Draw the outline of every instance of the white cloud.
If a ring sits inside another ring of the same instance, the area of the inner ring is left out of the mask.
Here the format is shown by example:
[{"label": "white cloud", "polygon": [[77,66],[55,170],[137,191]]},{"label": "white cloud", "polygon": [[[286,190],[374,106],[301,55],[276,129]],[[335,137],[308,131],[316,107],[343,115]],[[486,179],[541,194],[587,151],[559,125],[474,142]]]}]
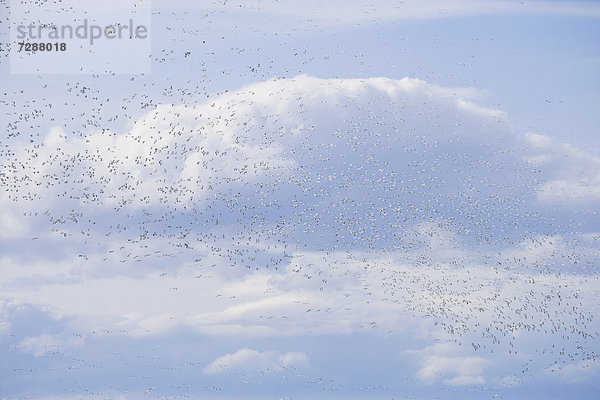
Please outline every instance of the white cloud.
[{"label": "white cloud", "polygon": [[483,376],[484,371],[487,366],[491,364],[491,361],[485,358],[477,356],[464,356],[456,355],[458,352],[456,348],[448,344],[436,344],[415,352],[420,357],[420,368],[417,372],[417,377],[423,381],[429,384],[442,380],[449,385],[457,386],[481,384],[485,383]]},{"label": "white cloud", "polygon": [[63,350],[64,346],[74,346],[83,344],[83,339],[77,337],[73,337],[66,339],[60,336],[45,333],[41,335],[32,337],[27,337],[20,341],[17,348],[23,352],[29,353],[37,357],[41,357],[47,353],[59,352]]},{"label": "white cloud", "polygon": [[[296,211],[284,208],[279,218],[291,219],[291,225],[306,232],[322,230],[315,223],[346,229],[344,237],[376,242],[371,232],[376,226],[397,225],[397,219],[433,217],[461,210],[460,216],[480,212],[478,223],[500,224],[503,218],[512,221],[514,198],[533,196],[530,185],[534,178],[530,169],[542,170],[536,194],[543,201],[596,201],[600,184],[600,159],[566,144],[556,144],[544,135],[530,134],[523,139],[510,132],[505,113],[475,104],[476,89],[444,88],[416,79],[320,79],[303,75],[292,78],[255,83],[194,106],[161,105],[133,123],[127,132],[96,131],[83,138],[67,138],[60,127],[52,127],[43,146],[25,146],[3,161],[3,182],[11,189],[2,196],[4,237],[36,232],[42,216],[21,218],[22,214],[36,214],[47,208],[54,237],[81,237],[80,223],[92,217],[105,223],[92,228],[97,232],[121,224],[124,213],[127,218],[150,221],[164,213],[179,211],[188,213],[200,211],[216,200],[239,220],[258,225],[270,211],[266,205],[300,204]],[[156,235],[151,223],[120,231],[122,240],[136,240],[138,235]],[[375,199],[388,198],[372,216],[364,214],[364,192],[370,192]],[[342,213],[337,220],[332,212],[351,205],[359,214],[351,219]],[[217,217],[206,218],[205,224],[218,225]],[[483,207],[493,196],[498,200],[493,207]],[[332,195],[329,203],[323,201],[323,192]],[[528,148],[527,156],[521,153],[521,144]],[[363,132],[360,137],[349,132]]]},{"label": "white cloud", "polygon": [[[256,225],[279,218],[291,220],[293,229],[326,234],[316,223],[343,229],[344,240],[377,241],[373,230],[397,224],[398,219],[435,217],[455,218],[454,210],[462,211],[457,221],[481,230],[487,224],[512,223],[518,213],[511,205],[515,198],[536,196],[542,203],[595,204],[600,197],[600,159],[568,144],[559,144],[541,134],[529,134],[523,138],[510,132],[505,113],[475,104],[476,89],[444,88],[416,79],[322,79],[301,75],[291,79],[278,79],[255,83],[194,106],[161,105],[136,121],[123,133],[98,130],[83,138],[67,137],[60,127],[52,127],[43,145],[24,146],[2,162],[5,172],[1,179],[9,189],[0,200],[3,208],[0,218],[6,228],[2,233],[4,239],[38,232],[42,216],[21,218],[22,214],[38,214],[45,209],[55,238],[81,238],[80,223],[92,218],[104,224],[92,228],[100,235],[122,222],[123,217],[149,221],[171,211],[198,212],[214,201],[240,220]],[[154,231],[151,223],[120,231],[122,241],[165,234]],[[363,205],[365,191],[381,201],[376,214],[366,216]],[[350,206],[358,213],[355,218],[343,213],[336,220],[335,211]],[[266,218],[269,203],[278,207],[283,214]],[[480,214],[476,224],[463,218],[474,212]],[[206,225],[218,225],[217,216],[206,218]],[[294,202],[302,207],[292,210],[280,207]],[[324,202],[323,193],[330,193],[330,202]],[[498,199],[492,208],[487,206],[492,198]],[[538,183],[535,192],[530,187],[532,181]],[[362,132],[360,138],[348,132]]]},{"label": "white cloud", "polygon": [[181,106],[169,106],[161,105],[134,123],[131,130],[123,134],[115,134],[109,131],[98,131],[83,138],[66,139],[61,127],[53,127],[45,138],[43,147],[23,148],[3,165],[9,171],[4,178],[6,183],[14,185],[12,200],[29,200],[32,206],[59,208],[65,203],[72,207],[92,207],[96,205],[123,208],[136,209],[176,203],[182,207],[201,203],[212,186],[216,187],[222,182],[249,182],[267,171],[274,176],[276,169],[292,165],[280,158],[278,146],[264,147],[239,142],[226,127],[228,123],[220,121],[221,106],[211,122],[201,115],[211,114],[209,104],[197,109]]},{"label": "white cloud", "polygon": [[520,385],[524,382],[518,377],[514,375],[508,375],[499,379],[498,378],[498,382],[501,386],[506,387],[515,387]]},{"label": "white cloud", "polygon": [[[0,225],[2,228],[0,231],[0,238],[5,239],[14,239],[22,237],[28,233],[28,227],[23,221],[21,216],[16,215],[16,213],[9,209],[8,210],[4,209],[5,210],[0,211]],[[4,202],[0,199],[0,204]]]},{"label": "white cloud", "polygon": [[59,126],[55,126],[50,129],[44,141],[44,145],[52,147],[61,145],[66,142],[66,134],[63,129]]},{"label": "white cloud", "polygon": [[300,352],[290,352],[282,354],[274,351],[269,351],[261,352],[244,348],[232,354],[227,354],[218,358],[206,366],[202,371],[206,374],[218,374],[228,372],[241,371],[250,373],[255,372],[270,372],[281,371],[285,369],[291,369],[306,368],[309,364],[307,354]]},{"label": "white cloud", "polygon": [[526,157],[530,163],[540,168],[544,181],[537,188],[538,197],[543,203],[572,205],[596,205],[600,200],[600,158],[591,154],[568,143],[560,143],[544,134],[528,133],[525,138],[530,147],[530,154]]},{"label": "white cloud", "polygon": [[[274,16],[300,22],[307,19],[313,24],[326,25],[352,24],[413,19],[444,18],[452,17],[507,14],[562,15],[594,17],[600,16],[600,8],[592,1],[551,1],[532,0],[525,2],[518,1],[476,0],[461,0],[449,2],[442,0],[405,0],[400,2],[389,0],[367,3],[357,0],[336,0],[324,1],[308,0],[301,5],[291,2],[232,1],[215,3],[211,1],[201,2],[194,1],[193,6],[199,5],[217,12],[245,13],[255,18],[261,15]],[[176,0],[169,3],[169,7],[191,7],[191,0]],[[160,1],[157,5],[160,9]]]},{"label": "white cloud", "polygon": [[585,360],[581,360],[575,363],[571,363],[564,365],[556,364],[547,368],[546,372],[554,379],[558,378],[562,381],[573,384],[584,382],[594,379],[597,380],[600,373],[600,361],[595,359],[589,359]]},{"label": "white cloud", "polygon": [[516,248],[507,249],[504,253],[505,259],[521,259],[526,260],[528,264],[542,263],[557,257],[560,254],[564,254],[567,250],[562,236],[558,235],[541,235],[535,237],[527,238],[521,241]]},{"label": "white cloud", "polygon": [[[45,210],[57,236],[79,236],[78,224],[93,215],[107,224],[120,225],[124,214],[129,218],[141,218],[140,213],[200,210],[223,193],[226,199],[237,192],[241,195],[234,202],[245,200],[246,210],[257,209],[260,192],[272,186],[291,197],[295,195],[303,201],[318,201],[310,190],[340,191],[340,197],[353,191],[348,181],[363,182],[373,174],[384,180],[392,172],[405,175],[409,182],[422,179],[439,184],[442,191],[455,191],[448,175],[477,176],[486,173],[493,160],[479,161],[480,154],[470,154],[468,171],[452,166],[449,157],[458,156],[470,146],[509,133],[504,113],[473,104],[468,98],[476,95],[473,89],[444,88],[416,79],[322,79],[301,75],[291,79],[278,79],[255,83],[196,106],[161,105],[135,122],[127,132],[95,131],[84,137],[67,137],[61,127],[53,127],[41,145],[24,146],[2,160],[3,169],[2,182],[9,188],[2,201],[5,210],[2,215],[9,232],[23,235],[27,230],[26,222],[38,221],[42,217],[17,219],[18,214],[38,214]],[[422,176],[415,155],[438,154],[442,147],[447,152],[433,176]],[[358,127],[369,133],[359,140],[348,133]],[[320,175],[334,165],[340,167],[336,174]],[[152,225],[148,224],[135,230],[136,234]],[[384,185],[378,183],[376,191],[386,190]],[[399,159],[393,155],[400,153],[406,157]],[[307,179],[315,185],[302,185]],[[277,199],[287,204],[288,198]]]}]

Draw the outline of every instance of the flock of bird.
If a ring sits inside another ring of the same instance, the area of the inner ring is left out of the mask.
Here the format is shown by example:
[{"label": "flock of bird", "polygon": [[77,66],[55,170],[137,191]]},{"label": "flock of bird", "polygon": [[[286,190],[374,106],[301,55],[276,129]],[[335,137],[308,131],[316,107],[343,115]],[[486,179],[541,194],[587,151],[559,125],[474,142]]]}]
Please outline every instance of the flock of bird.
[{"label": "flock of bird", "polygon": [[[492,110],[482,113],[455,93],[414,79],[318,79],[304,75],[260,81],[240,88],[226,86],[211,94],[211,58],[204,60],[206,42],[195,40],[193,48],[181,52],[178,44],[155,53],[155,74],[128,76],[94,76],[90,78],[34,77],[21,88],[2,88],[0,121],[6,132],[0,139],[0,207],[3,224],[2,253],[20,260],[66,258],[75,253],[81,266],[78,279],[93,281],[96,276],[166,279],[192,265],[191,279],[208,280],[211,275],[270,273],[275,281],[263,297],[298,291],[307,294],[308,300],[286,309],[248,311],[243,317],[290,334],[329,328],[329,319],[354,332],[369,330],[389,338],[400,333],[405,323],[430,324],[430,339],[456,344],[463,353],[518,359],[518,380],[533,379],[540,370],[598,360],[597,284],[599,259],[597,233],[582,239],[582,217],[540,207],[533,189],[544,178],[526,161],[503,115]],[[159,375],[167,368],[154,358],[171,361],[173,372],[191,374],[205,365],[183,358],[178,362],[159,350],[111,347],[150,363],[125,365],[129,377],[153,392],[188,394],[185,383],[170,386]],[[333,378],[283,370],[297,375],[307,386],[324,390],[359,392],[391,389],[339,383]],[[245,66],[244,75],[259,79],[272,73],[272,60]],[[195,61],[196,77],[182,79],[164,71]],[[40,284],[37,276],[2,282],[6,288]],[[261,375],[238,373],[241,382],[259,384],[270,381]],[[73,359],[68,369],[96,368],[84,359]],[[244,295],[218,293],[216,297],[235,305]],[[64,385],[77,392],[76,379],[65,372]],[[314,60],[301,49],[292,48],[288,56]],[[171,297],[191,289],[187,287],[169,286]],[[96,331],[77,334],[95,344]],[[228,57],[253,50],[230,47]],[[222,392],[223,386],[204,386],[205,393]],[[206,32],[185,30],[178,40]],[[19,376],[31,370],[17,366],[12,373]],[[17,333],[8,351],[17,351]],[[109,336],[127,335],[111,327]],[[215,13],[206,13],[201,19],[208,22]],[[185,21],[188,12],[174,16]],[[42,357],[57,357],[57,350]]]}]

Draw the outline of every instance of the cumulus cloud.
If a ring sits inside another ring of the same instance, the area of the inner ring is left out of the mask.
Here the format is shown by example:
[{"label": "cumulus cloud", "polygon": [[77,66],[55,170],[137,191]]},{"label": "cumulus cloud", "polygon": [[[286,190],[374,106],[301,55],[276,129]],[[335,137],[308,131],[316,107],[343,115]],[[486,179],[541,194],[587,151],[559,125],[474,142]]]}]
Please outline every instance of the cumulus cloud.
[{"label": "cumulus cloud", "polygon": [[[82,138],[66,136],[59,126],[50,130],[42,145],[25,146],[3,160],[2,182],[8,189],[3,202],[5,209],[28,215],[29,231],[52,232],[52,237],[86,241],[93,233],[119,235],[121,241],[176,235],[197,236],[201,221],[203,234],[236,220],[243,234],[293,238],[306,246],[333,245],[385,246],[395,242],[400,221],[436,218],[483,228],[484,217],[489,225],[516,220],[511,199],[527,194],[527,166],[519,159],[517,149],[505,147],[513,140],[503,112],[478,106],[470,100],[474,91],[440,87],[415,79],[319,79],[303,75],[290,79],[278,79],[256,83],[195,106],[161,105],[138,120],[124,134],[101,129]],[[172,218],[172,212],[187,215],[186,223],[155,227],[156,222]],[[526,177],[514,182],[516,170]],[[497,199],[504,200],[491,207],[486,204]],[[25,232],[27,227],[13,224],[18,231]],[[44,216],[49,222],[40,228]]]},{"label": "cumulus cloud", "polygon": [[484,357],[474,356],[459,356],[456,347],[448,344],[436,344],[415,352],[419,356],[421,368],[416,373],[418,378],[427,383],[431,384],[442,379],[446,384],[456,386],[482,384],[486,382],[483,376],[485,368],[492,362]]},{"label": "cumulus cloud", "polygon": [[103,130],[88,135],[85,139],[75,138],[67,139],[60,126],[52,128],[44,140],[43,146],[31,157],[31,149],[24,148],[5,166],[4,183],[16,188],[9,196],[12,201],[29,201],[36,205],[60,209],[61,202],[91,206],[98,204],[118,208],[127,206],[134,209],[176,203],[182,206],[202,202],[211,188],[221,181],[234,182],[244,178],[246,182],[270,169],[274,170],[285,164],[277,155],[277,146],[259,147],[242,143],[218,128],[209,129],[222,118],[213,112],[213,122],[201,117],[202,112],[183,106],[160,106],[134,123],[132,129],[122,135]]},{"label": "cumulus cloud", "polygon": [[[403,228],[433,220],[464,234],[491,241],[501,239],[500,231],[508,232],[515,240],[536,224],[539,230],[572,228],[549,221],[548,211],[538,209],[541,204],[583,204],[595,205],[598,199],[600,161],[594,155],[535,133],[523,136],[511,132],[505,113],[476,104],[474,89],[444,88],[416,79],[322,79],[301,75],[291,79],[277,79],[255,83],[197,105],[161,105],[135,121],[124,133],[98,129],[83,137],[68,136],[61,127],[53,127],[41,143],[34,143],[3,155],[1,180],[7,190],[0,198],[3,241],[37,235],[47,243],[68,239],[72,254],[85,243],[112,241],[130,243],[168,236],[191,239],[177,245],[206,251],[206,235],[224,230],[261,241],[277,236],[291,244],[314,248],[358,247],[380,248],[410,245]],[[173,224],[158,223],[173,219]]]},{"label": "cumulus cloud", "polygon": [[269,351],[261,352],[244,348],[232,354],[227,354],[218,358],[206,366],[202,371],[206,374],[217,374],[236,371],[253,372],[263,371],[264,372],[273,372],[291,368],[295,369],[309,366],[307,354],[300,352],[288,352],[283,354],[273,351]]}]

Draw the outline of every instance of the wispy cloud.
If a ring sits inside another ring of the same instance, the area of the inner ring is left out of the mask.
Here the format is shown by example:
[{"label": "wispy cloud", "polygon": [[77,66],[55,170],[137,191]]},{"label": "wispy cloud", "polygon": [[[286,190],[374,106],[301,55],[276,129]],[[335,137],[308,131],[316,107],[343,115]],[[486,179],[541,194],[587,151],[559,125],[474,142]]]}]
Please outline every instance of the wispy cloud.
[{"label": "wispy cloud", "polygon": [[[471,16],[519,14],[524,15],[553,15],[600,18],[600,8],[597,3],[590,1],[555,1],[533,0],[529,1],[511,0],[507,1],[489,0],[480,1],[470,0],[445,1],[441,0],[418,0],[365,2],[357,0],[343,1],[339,0],[321,1],[305,1],[301,3],[282,1],[263,2],[259,1],[242,2],[234,1],[203,1],[178,0],[169,3],[169,7],[179,7],[183,8],[198,7],[212,11],[217,18],[224,13],[241,16],[251,16],[255,18],[259,15],[284,18],[288,21],[306,22],[307,20],[314,24],[330,25],[343,24],[353,24],[369,22],[386,22],[398,20],[445,18]],[[156,8],[161,9],[161,1],[155,1]]]},{"label": "wispy cloud", "polygon": [[263,372],[276,372],[291,369],[304,368],[309,365],[307,355],[301,352],[290,352],[282,354],[274,351],[261,352],[249,349],[241,349],[236,352],[219,357],[206,366],[202,371],[206,374],[218,374],[238,371],[242,371],[250,373]]}]

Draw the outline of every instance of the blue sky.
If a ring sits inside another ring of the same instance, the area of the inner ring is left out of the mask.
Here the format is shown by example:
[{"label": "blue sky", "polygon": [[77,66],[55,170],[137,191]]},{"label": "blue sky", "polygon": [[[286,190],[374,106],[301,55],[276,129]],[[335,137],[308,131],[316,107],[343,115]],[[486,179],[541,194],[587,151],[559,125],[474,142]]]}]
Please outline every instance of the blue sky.
[{"label": "blue sky", "polygon": [[[12,399],[138,399],[147,398],[292,399],[489,398],[530,399],[595,398],[600,388],[598,297],[600,178],[598,136],[600,8],[596,2],[527,1],[317,2],[152,1],[151,72],[126,74],[18,74],[10,69],[8,2],[1,2],[0,123],[5,129],[0,141],[0,360],[0,397]],[[86,63],[81,54],[66,62]]]}]

